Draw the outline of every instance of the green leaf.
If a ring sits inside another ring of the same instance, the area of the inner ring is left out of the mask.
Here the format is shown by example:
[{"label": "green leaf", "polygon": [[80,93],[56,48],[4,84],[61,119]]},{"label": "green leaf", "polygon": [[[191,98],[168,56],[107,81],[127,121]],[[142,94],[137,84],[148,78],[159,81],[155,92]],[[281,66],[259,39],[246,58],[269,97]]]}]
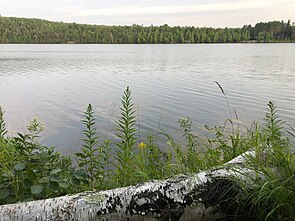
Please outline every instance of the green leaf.
[{"label": "green leaf", "polygon": [[27,178],[32,181],[35,181],[37,177],[34,171],[32,170],[28,170],[27,173]]},{"label": "green leaf", "polygon": [[59,183],[59,185],[61,188],[68,189],[70,185],[68,184],[70,183]]},{"label": "green leaf", "polygon": [[52,191],[56,191],[59,190],[60,187],[58,182],[53,181],[48,184],[48,189]]},{"label": "green leaf", "polygon": [[9,190],[5,189],[1,189],[0,192],[0,199],[4,199],[9,196],[10,192]]},{"label": "green leaf", "polygon": [[87,177],[86,173],[80,172],[75,174],[74,173],[74,177],[80,180],[84,180],[88,178]]},{"label": "green leaf", "polygon": [[43,190],[44,189],[42,185],[33,185],[31,188],[31,192],[33,195],[37,195],[41,193]]},{"label": "green leaf", "polygon": [[6,198],[5,197],[4,203],[7,204],[11,204],[16,202],[17,201],[15,197],[11,195],[9,196]]},{"label": "green leaf", "polygon": [[3,172],[2,177],[7,178],[13,177],[15,175],[8,173],[4,173]]},{"label": "green leaf", "polygon": [[21,162],[23,163],[19,163],[14,166],[14,169],[17,171],[21,171],[25,169],[27,164],[26,162]]},{"label": "green leaf", "polygon": [[50,177],[48,176],[44,176],[46,177],[43,177],[37,181],[40,183],[48,183],[50,179]]},{"label": "green leaf", "polygon": [[54,169],[49,173],[52,175],[57,174],[62,171],[62,170],[58,168],[59,169]]},{"label": "green leaf", "polygon": [[50,177],[50,180],[53,181],[58,182],[62,181],[62,178],[61,177],[57,175],[52,175],[54,176]]},{"label": "green leaf", "polygon": [[74,178],[71,180],[71,184],[76,185],[74,186],[79,186],[80,184],[80,180],[76,178]]},{"label": "green leaf", "polygon": [[86,158],[86,156],[82,153],[75,153],[75,154],[77,157]]},{"label": "green leaf", "polygon": [[24,180],[24,185],[25,189],[29,189],[32,185],[33,187],[33,182],[31,180],[27,179]]}]

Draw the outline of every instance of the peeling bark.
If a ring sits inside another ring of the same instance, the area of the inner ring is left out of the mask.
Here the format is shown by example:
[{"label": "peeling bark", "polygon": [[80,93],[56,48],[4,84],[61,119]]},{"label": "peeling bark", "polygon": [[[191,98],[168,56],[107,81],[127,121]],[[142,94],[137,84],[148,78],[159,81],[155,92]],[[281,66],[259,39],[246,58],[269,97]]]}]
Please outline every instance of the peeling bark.
[{"label": "peeling bark", "polygon": [[[126,220],[139,220],[143,221],[158,220],[179,220],[183,221],[196,220],[221,220],[228,215],[222,211],[225,205],[218,203],[219,196],[226,193],[234,196],[239,190],[237,186],[231,181],[227,177],[234,175],[240,176],[241,179],[246,178],[230,169],[234,165],[236,169],[249,173],[254,171],[247,171],[243,166],[244,158],[242,154],[221,167],[191,175],[182,175],[161,181],[151,181],[132,186],[103,191],[86,192],[49,199],[20,203],[0,206],[0,221],[25,221],[29,220],[42,221],[48,220],[65,221],[92,221],[101,220],[105,221]],[[252,152],[248,152],[244,154],[255,154]]]}]

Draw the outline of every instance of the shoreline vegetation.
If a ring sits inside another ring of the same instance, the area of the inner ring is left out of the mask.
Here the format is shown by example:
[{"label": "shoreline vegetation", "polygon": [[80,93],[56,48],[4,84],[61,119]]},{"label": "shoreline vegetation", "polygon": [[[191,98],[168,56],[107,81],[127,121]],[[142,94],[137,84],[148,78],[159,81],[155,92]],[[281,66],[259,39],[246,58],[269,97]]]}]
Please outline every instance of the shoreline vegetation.
[{"label": "shoreline vegetation", "polygon": [[175,26],[171,27],[166,24],[159,26],[144,26],[135,24],[131,26],[115,26],[97,25],[79,24],[75,23],[53,22],[40,19],[36,19],[9,17],[4,17],[0,16],[0,44],[184,44],[207,43],[284,43],[295,42],[295,24],[289,20],[287,22],[279,21],[261,22],[252,27],[251,25],[245,25],[241,28],[213,28],[209,27],[179,26]]},{"label": "shoreline vegetation", "polygon": [[[150,180],[161,180],[180,174],[192,174],[209,169],[218,167],[247,151],[255,151],[255,155],[247,156],[245,167],[255,171],[256,176],[251,177],[245,173],[247,180],[238,180],[234,177],[229,178],[239,186],[240,190],[236,196],[226,199],[230,208],[224,212],[229,214],[228,220],[294,220],[295,201],[295,155],[292,142],[295,137],[295,125],[287,125],[289,129],[285,130],[285,122],[279,118],[274,102],[269,102],[264,122],[260,124],[256,122],[249,128],[243,129],[231,115],[222,127],[206,127],[211,136],[205,137],[199,137],[191,129],[192,122],[189,117],[182,118],[178,121],[183,132],[183,144],[177,144],[172,137],[163,131],[139,141],[137,134],[138,130],[135,126],[136,116],[132,101],[131,91],[128,86],[123,94],[121,102],[121,114],[117,121],[116,140],[104,139],[97,134],[93,108],[90,103],[84,113],[82,122],[84,126],[81,151],[76,153],[74,159],[79,163],[74,167],[71,157],[63,156],[52,147],[46,147],[39,143],[38,138],[40,134],[44,129],[44,125],[35,117],[28,126],[28,134],[18,134],[14,137],[8,137],[4,119],[4,113],[0,108],[0,205],[5,204],[49,198],[86,191],[103,190],[127,186]],[[155,141],[155,136],[164,136],[167,140],[166,144],[160,145]],[[227,100],[225,92],[220,84],[216,82],[224,96],[230,113],[231,109]],[[227,192],[231,190],[224,189],[224,196],[228,196]]]}]

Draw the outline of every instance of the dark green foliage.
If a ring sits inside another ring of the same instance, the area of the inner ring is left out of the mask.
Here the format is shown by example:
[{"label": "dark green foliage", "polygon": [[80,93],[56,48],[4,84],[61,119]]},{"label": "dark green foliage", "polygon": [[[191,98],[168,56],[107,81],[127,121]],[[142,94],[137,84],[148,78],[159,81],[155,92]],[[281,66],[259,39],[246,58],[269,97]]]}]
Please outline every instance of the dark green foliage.
[{"label": "dark green foliage", "polygon": [[169,165],[167,165],[167,154],[163,151],[161,150],[159,146],[155,144],[153,136],[148,136],[146,140],[146,143],[143,142],[138,145],[138,154],[136,154],[135,162],[136,170],[134,176],[135,177],[136,177],[137,182],[148,181],[146,180],[157,179],[163,179],[164,177],[168,177],[172,175],[171,171],[167,170]]},{"label": "dark green foliage", "polygon": [[241,29],[245,32],[247,32],[250,34],[250,38],[251,40],[255,40],[259,42],[266,42],[283,41],[287,41],[294,40],[295,38],[295,31],[294,22],[292,26],[291,24],[291,20],[286,21],[288,22],[280,21],[262,22],[258,23],[253,27],[250,25],[246,25]]},{"label": "dark green foliage", "polygon": [[148,175],[149,179],[161,179],[164,177],[168,177],[172,175],[168,173],[170,172],[166,170],[167,153],[161,150],[159,146],[155,144],[153,136],[149,136],[147,139],[146,148],[145,148],[147,152],[147,161]]},{"label": "dark green foliage", "polygon": [[279,117],[277,113],[276,107],[272,101],[271,100],[268,104],[269,111],[266,115],[265,121],[266,120],[264,131],[265,130],[266,132],[268,137],[269,145],[273,145],[272,146],[277,144],[277,142],[281,143],[282,141],[281,139],[282,135],[282,131],[283,127],[281,126],[285,123]]},{"label": "dark green foliage", "polygon": [[108,168],[110,157],[110,146],[111,142],[109,140],[105,140],[102,145],[99,145],[98,138],[96,134],[95,121],[93,109],[90,103],[84,113],[84,118],[82,121],[85,127],[83,133],[85,138],[82,139],[83,143],[82,152],[75,153],[78,160],[80,170],[85,172],[87,176],[87,189],[91,190],[96,188],[99,189],[105,188],[105,183],[107,176],[108,172]]},{"label": "dark green foliage", "polygon": [[197,135],[193,134],[192,130],[191,129],[192,123],[191,119],[189,117],[185,118],[180,118],[178,121],[180,125],[180,126],[183,130],[183,137],[185,138],[187,146],[185,151],[183,151],[184,153],[184,158],[182,163],[183,163],[190,173],[191,172],[198,172],[202,166],[200,162],[200,158],[204,152],[204,144],[200,138]]},{"label": "dark green foliage", "polygon": [[81,140],[84,142],[82,149],[81,148],[82,152],[76,153],[75,154],[78,160],[79,166],[79,167],[84,169],[87,175],[88,182],[89,186],[88,189],[93,189],[95,185],[96,179],[99,176],[100,172],[98,154],[99,149],[97,148],[98,140],[97,142],[98,136],[96,135],[95,120],[93,114],[92,106],[90,103],[84,113],[84,118],[82,121],[85,127],[83,131],[84,137],[86,137]]},{"label": "dark green foliage", "polygon": [[124,26],[115,26],[93,25],[80,24],[72,23],[54,22],[38,19],[34,19],[7,17],[0,17],[0,43],[33,43],[37,44],[48,43],[74,43],[81,44],[85,43],[108,44],[128,44],[133,43],[137,44],[180,43],[230,43],[254,41],[262,42],[281,41],[286,41],[295,40],[295,27],[291,25],[289,20],[287,23],[277,21],[265,23],[257,23],[254,28],[250,25],[246,25],[242,28],[200,28],[192,26],[179,27],[179,26],[171,27],[167,25],[145,27],[140,25]]},{"label": "dark green foliage", "polygon": [[110,168],[112,155],[111,157],[111,149],[112,141],[110,140],[104,140],[102,144],[101,143],[99,151],[100,167],[100,177],[99,182],[100,180],[99,187],[101,189],[109,189],[111,186],[110,182],[111,178],[111,170]]},{"label": "dark green foliage", "polygon": [[[248,176],[248,180],[244,182],[238,181],[243,190],[234,200],[236,204],[236,209],[233,214],[233,220],[247,220],[251,219],[260,220],[294,220],[295,203],[295,157],[294,150],[288,139],[283,136],[283,121],[279,119],[274,102],[269,102],[265,120],[265,125],[260,131],[256,125],[256,129],[252,131],[251,136],[253,147],[256,153],[256,156],[247,156],[246,161],[247,159],[246,167],[250,168],[256,172],[257,176],[252,177]],[[249,183],[251,183],[253,188],[249,188]]]},{"label": "dark green foliage", "polygon": [[0,204],[10,203],[53,197],[76,192],[80,189],[80,180],[74,176],[78,173],[72,169],[72,163],[70,158],[62,156],[52,148],[42,146],[37,142],[36,138],[43,127],[41,123],[34,119],[28,127],[30,133],[25,135],[19,133],[17,137],[5,138],[5,142],[0,142]]}]

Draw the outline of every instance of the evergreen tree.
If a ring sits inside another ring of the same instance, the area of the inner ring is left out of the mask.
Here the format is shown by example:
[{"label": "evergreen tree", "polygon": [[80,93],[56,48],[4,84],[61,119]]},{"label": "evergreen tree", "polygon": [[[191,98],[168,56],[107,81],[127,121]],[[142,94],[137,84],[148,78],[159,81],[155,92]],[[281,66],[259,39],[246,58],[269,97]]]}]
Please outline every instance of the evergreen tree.
[{"label": "evergreen tree", "polygon": [[232,42],[246,42],[252,40],[256,40],[260,42],[285,41],[295,41],[295,27],[291,20],[285,21],[274,21],[265,23],[261,22],[252,27],[251,25],[245,25],[241,28],[231,28],[217,29],[211,28],[179,27],[181,26],[171,27],[166,24],[161,26],[152,26],[146,27],[137,25],[127,26],[115,26],[93,25],[80,24],[72,23],[54,22],[38,19],[32,19],[8,17],[0,17],[0,43],[36,43],[40,44],[47,43],[86,43],[107,44],[138,43],[142,44],[147,43],[196,43],[217,42],[221,43]]}]

